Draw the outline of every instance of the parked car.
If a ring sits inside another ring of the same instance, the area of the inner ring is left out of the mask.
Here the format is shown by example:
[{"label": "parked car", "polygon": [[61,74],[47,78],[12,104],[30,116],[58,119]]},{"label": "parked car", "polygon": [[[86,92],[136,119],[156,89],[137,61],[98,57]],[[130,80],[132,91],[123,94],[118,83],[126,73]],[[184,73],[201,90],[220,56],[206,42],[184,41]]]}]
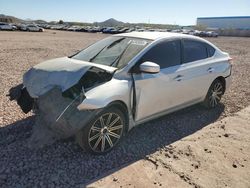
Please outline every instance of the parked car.
[{"label": "parked car", "polygon": [[118,33],[124,33],[128,31],[130,29],[128,28],[124,27],[126,28],[122,28],[118,30]]},{"label": "parked car", "polygon": [[209,31],[207,32],[206,32],[208,37],[218,37],[218,33],[217,33],[213,31]]},{"label": "parked car", "polygon": [[196,36],[200,36],[201,31],[197,30],[194,30],[193,34],[192,35]]},{"label": "parked car", "polygon": [[50,28],[54,26],[51,25],[47,24],[43,27],[46,29],[52,29]]},{"label": "parked car", "polygon": [[79,26],[72,26],[68,28],[67,27],[67,31],[77,31],[81,29]]},{"label": "parked car", "polygon": [[0,22],[0,30],[8,30],[13,31],[17,29],[17,27],[13,25],[6,23]]},{"label": "parked car", "polygon": [[189,34],[190,32],[190,30],[185,29],[181,29],[183,30],[179,33],[185,34]]},{"label": "parked car", "polygon": [[108,27],[106,28],[102,31],[104,33],[113,34],[118,31],[113,27]]},{"label": "parked car", "polygon": [[76,31],[81,32],[88,32],[88,29],[85,27],[81,27]]},{"label": "parked car", "polygon": [[183,31],[180,29],[174,29],[176,30],[172,30],[171,32],[176,33],[181,33]]},{"label": "parked car", "polygon": [[102,30],[102,28],[100,27],[93,27],[89,29],[88,32],[96,33],[97,32],[101,32]]},{"label": "parked car", "polygon": [[30,31],[37,32],[43,32],[44,30],[44,29],[38,26],[33,24],[30,24],[25,26],[26,30],[27,31],[32,32]]},{"label": "parked car", "polygon": [[146,30],[143,28],[139,28],[135,30],[138,32],[144,32]]},{"label": "parked car", "polygon": [[130,29],[126,31],[127,33],[135,31],[135,29],[134,28],[130,28]]},{"label": "parked car", "polygon": [[27,31],[27,25],[23,24],[19,24],[18,26],[18,30],[23,31]]},{"label": "parked car", "polygon": [[199,36],[202,37],[208,37],[208,35],[206,31],[200,31]]},{"label": "parked car", "polygon": [[54,25],[50,27],[50,29],[57,30],[62,30],[67,26],[65,25],[59,24],[61,25]]},{"label": "parked car", "polygon": [[24,112],[26,113],[35,108],[34,112],[39,114],[37,122],[42,122],[41,126],[46,127],[57,137],[66,138],[75,135],[80,146],[95,154],[103,154],[113,149],[125,134],[135,126],[175,111],[201,102],[206,108],[215,108],[219,103],[223,95],[230,85],[231,79],[231,59],[228,53],[222,51],[210,42],[198,37],[176,33],[160,32],[131,32],[108,37],[92,45],[72,56],[53,59],[36,65],[24,74],[22,84],[10,90],[10,100],[16,99]]}]

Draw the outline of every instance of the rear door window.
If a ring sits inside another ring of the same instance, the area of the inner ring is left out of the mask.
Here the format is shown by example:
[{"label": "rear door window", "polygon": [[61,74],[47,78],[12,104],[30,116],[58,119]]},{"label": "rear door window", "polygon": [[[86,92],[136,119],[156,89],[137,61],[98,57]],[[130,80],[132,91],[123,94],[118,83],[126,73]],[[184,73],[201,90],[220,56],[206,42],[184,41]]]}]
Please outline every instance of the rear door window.
[{"label": "rear door window", "polygon": [[158,64],[160,67],[162,69],[181,64],[181,41],[179,40],[175,40],[173,41],[164,41],[157,44],[153,47],[141,58],[140,63],[140,64],[147,61],[153,62]]},{"label": "rear door window", "polygon": [[206,44],[198,41],[188,40],[184,40],[183,43],[183,63],[187,63],[204,59],[206,59],[208,56]]}]

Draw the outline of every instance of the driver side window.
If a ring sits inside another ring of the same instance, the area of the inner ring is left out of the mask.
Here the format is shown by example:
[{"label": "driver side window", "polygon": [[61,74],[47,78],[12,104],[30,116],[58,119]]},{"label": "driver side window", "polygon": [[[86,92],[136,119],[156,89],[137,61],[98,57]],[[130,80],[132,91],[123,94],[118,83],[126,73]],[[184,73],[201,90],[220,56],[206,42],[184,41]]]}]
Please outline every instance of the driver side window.
[{"label": "driver side window", "polygon": [[181,41],[179,40],[174,40],[172,41],[163,41],[157,44],[153,47],[141,58],[140,63],[140,64],[147,61],[153,62],[158,64],[160,67],[162,69],[181,64]]}]

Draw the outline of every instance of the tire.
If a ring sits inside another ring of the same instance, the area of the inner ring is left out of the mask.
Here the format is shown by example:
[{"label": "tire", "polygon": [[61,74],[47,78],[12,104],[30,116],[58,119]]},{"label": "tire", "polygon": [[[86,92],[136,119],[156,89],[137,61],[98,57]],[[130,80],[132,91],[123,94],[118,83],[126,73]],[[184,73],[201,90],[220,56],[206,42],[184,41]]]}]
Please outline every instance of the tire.
[{"label": "tire", "polygon": [[224,93],[225,87],[223,83],[223,82],[218,79],[216,79],[211,85],[209,89],[205,99],[203,103],[204,106],[209,109],[215,108],[219,103]]},{"label": "tire", "polygon": [[89,152],[93,154],[98,154],[96,155],[104,154],[112,150],[120,141],[124,135],[126,128],[125,114],[118,108],[114,107],[110,106],[112,107],[108,107],[99,113],[91,120],[89,124],[84,127],[76,136],[76,140],[81,147]]}]

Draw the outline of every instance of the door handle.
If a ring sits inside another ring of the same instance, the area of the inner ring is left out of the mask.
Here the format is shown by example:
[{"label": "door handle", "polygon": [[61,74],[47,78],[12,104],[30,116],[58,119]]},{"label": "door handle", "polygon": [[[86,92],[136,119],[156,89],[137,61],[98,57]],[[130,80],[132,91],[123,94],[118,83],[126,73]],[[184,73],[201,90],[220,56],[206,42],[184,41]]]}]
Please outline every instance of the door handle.
[{"label": "door handle", "polygon": [[215,69],[211,67],[207,69],[207,72],[212,73],[214,70]]},{"label": "door handle", "polygon": [[183,77],[183,75],[177,75],[174,79],[174,80],[179,81],[181,81]]}]

